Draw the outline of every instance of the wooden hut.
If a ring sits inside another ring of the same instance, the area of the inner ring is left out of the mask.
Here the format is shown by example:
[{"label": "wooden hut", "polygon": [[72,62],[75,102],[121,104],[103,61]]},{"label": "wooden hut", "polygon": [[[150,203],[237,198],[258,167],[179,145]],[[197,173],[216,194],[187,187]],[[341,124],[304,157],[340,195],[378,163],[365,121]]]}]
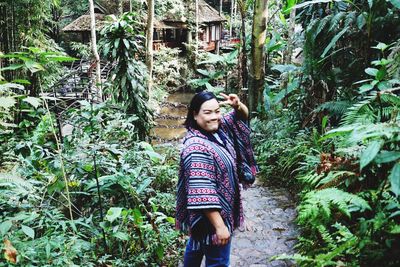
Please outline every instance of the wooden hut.
[{"label": "wooden hut", "polygon": [[[199,37],[199,49],[206,51],[215,51],[217,48],[221,39],[221,35],[223,27],[223,22],[227,20],[218,14],[220,13],[203,0],[199,0],[199,13],[198,15],[199,29],[198,33]],[[180,19],[166,18],[161,21],[157,21],[154,26],[154,49],[157,50],[162,46],[171,47],[177,47],[184,48],[184,43],[188,43],[188,38],[187,21]]]},{"label": "wooden hut", "polygon": [[[91,20],[90,15],[88,10],[86,14],[82,15],[75,20],[70,23],[62,29],[62,31],[69,34],[74,40],[79,41],[83,43],[87,43],[90,42],[90,37],[91,31],[90,26]],[[96,31],[98,32],[104,27],[106,14],[109,14],[107,10],[99,4],[95,2],[94,8],[96,23]]]},{"label": "wooden hut", "polygon": [[[226,21],[223,17],[219,15],[218,11],[213,8],[203,0],[199,0],[199,29],[198,33],[199,37],[199,49],[206,51],[215,51],[220,43],[223,26],[223,22]],[[162,20],[155,20],[154,26],[153,47],[156,51],[163,47],[180,48],[184,51],[184,43],[188,43],[188,36],[187,21],[183,19],[178,19],[166,18]],[[63,28],[62,31],[68,33],[80,36],[80,41],[86,43],[90,41],[90,16],[88,13],[81,16]],[[106,9],[96,3],[95,6],[96,26],[96,30],[99,31],[104,27],[106,14],[109,14]]]}]

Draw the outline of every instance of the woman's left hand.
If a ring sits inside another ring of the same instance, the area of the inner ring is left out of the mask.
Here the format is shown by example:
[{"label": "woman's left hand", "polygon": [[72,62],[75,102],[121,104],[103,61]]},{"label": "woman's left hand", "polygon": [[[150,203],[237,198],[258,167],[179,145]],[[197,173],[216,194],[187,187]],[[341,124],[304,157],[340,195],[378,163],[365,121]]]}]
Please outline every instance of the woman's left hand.
[{"label": "woman's left hand", "polygon": [[235,94],[231,94],[227,95],[223,93],[220,93],[221,96],[224,97],[225,100],[219,103],[220,105],[224,105],[228,104],[229,105],[233,108],[237,110],[239,107],[241,103],[239,97]]}]

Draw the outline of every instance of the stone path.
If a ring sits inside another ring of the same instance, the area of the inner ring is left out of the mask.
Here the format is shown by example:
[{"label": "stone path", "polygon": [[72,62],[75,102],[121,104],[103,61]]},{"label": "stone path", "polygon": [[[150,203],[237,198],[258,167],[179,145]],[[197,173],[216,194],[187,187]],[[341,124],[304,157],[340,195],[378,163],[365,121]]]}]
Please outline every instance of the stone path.
[{"label": "stone path", "polygon": [[274,267],[295,266],[291,261],[270,261],[270,257],[284,253],[293,255],[294,251],[295,240],[298,235],[294,221],[296,213],[294,204],[287,190],[279,188],[268,188],[256,183],[250,188],[244,191],[242,195],[245,215],[245,224],[244,229],[239,229],[235,231],[232,242],[231,261],[231,267],[238,267],[244,266],[249,267]]},{"label": "stone path", "polygon": [[[231,267],[281,267],[296,266],[290,261],[271,261],[270,258],[275,255],[285,254],[294,254],[294,249],[295,241],[298,234],[294,221],[296,214],[294,202],[290,198],[290,196],[286,189],[264,187],[256,182],[252,187],[243,191],[242,195],[245,215],[245,226],[241,229],[236,230],[233,236],[231,251]],[[184,119],[186,114],[187,106],[192,96],[190,93],[176,93],[169,96],[167,100],[162,107],[159,115],[156,121],[157,125],[152,132],[154,144],[177,145],[179,139],[184,136],[185,130],[182,125]],[[183,266],[182,262],[179,266]]]}]

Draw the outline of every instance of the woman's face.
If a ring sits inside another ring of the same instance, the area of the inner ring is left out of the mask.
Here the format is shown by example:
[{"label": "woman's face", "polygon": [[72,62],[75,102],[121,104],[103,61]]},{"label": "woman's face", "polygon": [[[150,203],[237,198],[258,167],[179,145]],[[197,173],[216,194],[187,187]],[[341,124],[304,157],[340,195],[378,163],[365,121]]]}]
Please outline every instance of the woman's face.
[{"label": "woman's face", "polygon": [[220,106],[216,99],[212,99],[203,103],[200,108],[199,112],[194,114],[194,118],[196,121],[198,126],[202,128],[204,130],[208,132],[214,132],[218,130],[221,118]]}]

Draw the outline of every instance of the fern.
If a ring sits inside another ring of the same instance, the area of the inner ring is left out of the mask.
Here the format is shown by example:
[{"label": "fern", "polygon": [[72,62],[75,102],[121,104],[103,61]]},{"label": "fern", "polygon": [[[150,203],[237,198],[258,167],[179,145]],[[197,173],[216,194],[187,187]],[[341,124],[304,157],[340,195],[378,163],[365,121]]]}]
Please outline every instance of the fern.
[{"label": "fern", "polygon": [[322,179],[316,186],[320,188],[318,189],[322,189],[335,186],[335,187],[339,185],[342,182],[350,177],[354,177],[355,175],[355,173],[347,171],[330,171],[325,178]]},{"label": "fern", "polygon": [[326,102],[317,107],[317,108],[313,111],[317,113],[325,110],[331,113],[331,115],[342,116],[352,104],[352,102],[348,101],[328,101],[330,102]]},{"label": "fern", "polygon": [[[400,98],[392,93],[387,91],[379,93],[379,94],[375,92],[369,95],[363,100],[353,105],[344,116],[341,122],[342,125],[348,125],[356,123],[371,123],[381,121],[378,119],[384,119],[388,120],[392,118],[392,115],[397,114],[400,107]],[[382,113],[380,113],[380,107],[382,107]]]},{"label": "fern", "polygon": [[315,225],[327,223],[331,218],[332,212],[332,208],[335,208],[342,213],[349,217],[352,211],[364,211],[371,208],[370,207],[367,202],[362,198],[356,195],[334,188],[329,188],[310,192],[305,195],[302,203],[299,207],[299,211],[298,222],[303,225]]},{"label": "fern", "polygon": [[28,181],[22,178],[19,174],[15,173],[0,173],[0,187],[16,187],[27,190],[27,191],[31,191],[33,188],[32,184]]},{"label": "fern", "polygon": [[345,12],[338,12],[335,16],[334,15],[330,21],[329,33],[330,32],[337,31],[335,30],[339,29],[339,25],[343,18],[346,17],[347,13]]}]

